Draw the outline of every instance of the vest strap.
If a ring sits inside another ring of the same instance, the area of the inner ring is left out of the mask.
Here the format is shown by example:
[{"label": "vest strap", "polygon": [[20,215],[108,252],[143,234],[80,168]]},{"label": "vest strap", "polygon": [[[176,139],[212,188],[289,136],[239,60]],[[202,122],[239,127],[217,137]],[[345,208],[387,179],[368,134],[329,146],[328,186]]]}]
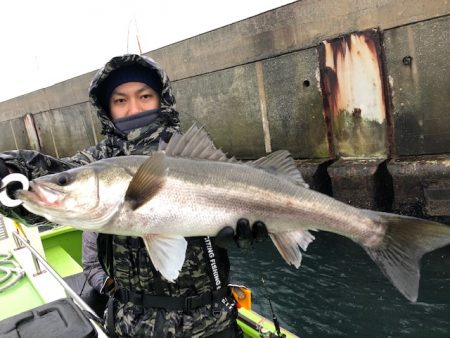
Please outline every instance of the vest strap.
[{"label": "vest strap", "polygon": [[130,302],[137,305],[141,305],[148,308],[163,308],[167,310],[181,310],[185,312],[188,312],[199,307],[219,301],[223,298],[228,295],[229,291],[227,287],[224,287],[217,291],[207,292],[197,296],[178,297],[162,296],[157,296],[135,292],[122,288],[116,291],[114,297],[123,303]]}]

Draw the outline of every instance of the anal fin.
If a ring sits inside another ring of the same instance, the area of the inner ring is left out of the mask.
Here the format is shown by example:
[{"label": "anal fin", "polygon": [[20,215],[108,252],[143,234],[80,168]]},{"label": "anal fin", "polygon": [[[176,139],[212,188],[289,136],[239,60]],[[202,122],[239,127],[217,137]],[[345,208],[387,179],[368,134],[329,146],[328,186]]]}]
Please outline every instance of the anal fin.
[{"label": "anal fin", "polygon": [[277,233],[270,233],[269,235],[273,242],[276,247],[285,261],[289,264],[293,265],[297,268],[299,268],[301,264],[302,256],[300,249],[301,247],[305,252],[309,244],[316,238],[308,231],[306,230],[296,230],[292,231]]}]

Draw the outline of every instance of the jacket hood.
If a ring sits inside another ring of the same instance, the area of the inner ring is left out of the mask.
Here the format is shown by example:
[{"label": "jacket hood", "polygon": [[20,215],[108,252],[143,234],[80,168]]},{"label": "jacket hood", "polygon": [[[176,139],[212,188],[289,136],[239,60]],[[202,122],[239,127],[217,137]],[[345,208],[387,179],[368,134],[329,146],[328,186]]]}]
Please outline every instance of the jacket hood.
[{"label": "jacket hood", "polygon": [[161,119],[160,123],[167,127],[171,127],[175,129],[179,129],[179,115],[175,108],[175,97],[173,96],[170,81],[167,75],[160,65],[152,59],[143,55],[129,54],[124,54],[126,55],[114,57],[103,66],[95,75],[91,82],[89,90],[89,95],[91,103],[98,111],[97,113],[102,126],[102,134],[109,135],[115,135],[121,137],[127,137],[115,125],[109,116],[109,112],[104,110],[100,102],[99,93],[103,83],[110,75],[113,71],[124,66],[135,65],[146,67],[154,71],[160,77],[162,86],[161,97]]}]

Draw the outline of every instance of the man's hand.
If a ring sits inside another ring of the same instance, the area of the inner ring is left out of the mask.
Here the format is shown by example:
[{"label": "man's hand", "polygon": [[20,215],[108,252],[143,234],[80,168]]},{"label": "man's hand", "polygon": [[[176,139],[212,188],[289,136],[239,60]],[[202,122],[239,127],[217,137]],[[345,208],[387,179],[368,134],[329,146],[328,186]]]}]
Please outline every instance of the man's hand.
[{"label": "man's hand", "polygon": [[248,219],[242,218],[237,221],[236,232],[232,227],[228,226],[221,229],[215,238],[216,244],[222,247],[226,247],[230,240],[234,240],[239,248],[250,248],[254,242],[261,242],[269,237],[267,229],[265,224],[261,221],[256,221],[251,228]]},{"label": "man's hand", "polygon": [[115,282],[114,279],[108,276],[103,283],[103,284],[100,290],[100,293],[103,294],[110,296],[110,297],[113,296],[116,290],[115,286]]}]

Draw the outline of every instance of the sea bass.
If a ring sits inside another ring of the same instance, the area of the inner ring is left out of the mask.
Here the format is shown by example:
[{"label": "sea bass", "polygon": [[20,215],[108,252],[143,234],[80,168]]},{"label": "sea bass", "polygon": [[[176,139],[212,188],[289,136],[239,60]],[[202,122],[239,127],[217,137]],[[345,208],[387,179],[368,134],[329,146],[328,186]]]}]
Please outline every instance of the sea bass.
[{"label": "sea bass", "polygon": [[324,230],[348,237],[362,246],[383,272],[405,297],[412,301],[417,301],[420,275],[420,260],[423,254],[450,243],[450,227],[433,221],[356,208],[308,188],[289,153],[285,151],[278,151],[255,161],[244,163],[228,157],[214,145],[205,130],[194,125],[183,135],[174,135],[168,144],[161,143],[159,149],[150,156],[129,156],[106,159],[60,173],[33,179],[30,191],[20,190],[16,193],[30,212],[43,216],[52,222],[88,231],[142,237],[155,268],[170,282],[176,279],[184,262],[187,243],[184,237],[201,236],[214,236],[225,226],[235,227],[239,218],[246,218],[252,223],[261,219],[266,225],[271,239],[286,262],[298,268],[301,263],[302,253],[315,238],[308,230]]}]

